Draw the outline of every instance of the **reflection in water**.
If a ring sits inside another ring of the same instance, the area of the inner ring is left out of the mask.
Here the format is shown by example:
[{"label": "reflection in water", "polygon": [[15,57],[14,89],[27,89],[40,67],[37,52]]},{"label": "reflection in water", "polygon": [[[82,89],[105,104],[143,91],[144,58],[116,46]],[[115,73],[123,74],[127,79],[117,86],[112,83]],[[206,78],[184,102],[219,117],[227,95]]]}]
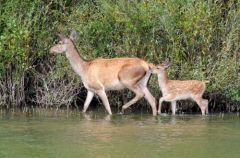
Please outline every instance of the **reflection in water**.
[{"label": "reflection in water", "polygon": [[65,157],[92,157],[96,158],[107,157],[127,157],[132,158],[136,157],[140,158],[151,157],[175,157],[179,158],[184,157],[201,157],[205,158],[220,157],[238,157],[237,151],[240,144],[240,124],[239,117],[231,115],[227,116],[208,116],[204,117],[199,115],[189,115],[171,116],[171,115],[152,117],[151,115],[115,115],[111,116],[96,112],[92,112],[85,114],[74,112],[59,111],[57,115],[52,111],[40,111],[36,110],[29,114],[17,112],[11,113],[7,113],[1,112],[0,119],[0,157],[21,157],[25,158],[40,157],[54,157],[58,158]]}]

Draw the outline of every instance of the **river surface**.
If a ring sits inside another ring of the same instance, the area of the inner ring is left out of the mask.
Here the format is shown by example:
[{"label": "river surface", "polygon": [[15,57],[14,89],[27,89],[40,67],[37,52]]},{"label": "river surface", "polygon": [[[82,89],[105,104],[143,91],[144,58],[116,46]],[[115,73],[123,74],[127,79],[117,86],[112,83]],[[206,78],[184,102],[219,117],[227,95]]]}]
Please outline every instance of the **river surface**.
[{"label": "river surface", "polygon": [[100,112],[90,112],[84,115],[78,112],[72,112],[67,114],[66,111],[61,112],[47,111],[40,110],[31,113],[15,112],[0,112],[0,158],[113,158],[185,158],[240,158],[240,117],[236,114],[214,114],[203,117],[199,115],[178,115],[174,117],[170,115],[166,115],[154,117],[148,114],[133,114],[123,115],[115,114],[110,117]]}]

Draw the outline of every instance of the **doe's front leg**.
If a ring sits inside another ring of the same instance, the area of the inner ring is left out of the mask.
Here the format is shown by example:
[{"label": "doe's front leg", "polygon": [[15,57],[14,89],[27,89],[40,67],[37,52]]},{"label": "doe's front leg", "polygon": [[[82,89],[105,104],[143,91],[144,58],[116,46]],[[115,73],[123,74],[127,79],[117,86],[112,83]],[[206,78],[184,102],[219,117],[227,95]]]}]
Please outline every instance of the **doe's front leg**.
[{"label": "doe's front leg", "polygon": [[105,91],[103,90],[99,90],[99,92],[98,90],[96,94],[100,97],[101,101],[102,99],[103,104],[109,115],[113,115],[112,114],[109,102]]},{"label": "doe's front leg", "polygon": [[87,110],[89,106],[91,101],[92,101],[94,94],[93,92],[88,90],[87,95],[87,97],[84,103],[84,106],[82,111],[84,114]]}]

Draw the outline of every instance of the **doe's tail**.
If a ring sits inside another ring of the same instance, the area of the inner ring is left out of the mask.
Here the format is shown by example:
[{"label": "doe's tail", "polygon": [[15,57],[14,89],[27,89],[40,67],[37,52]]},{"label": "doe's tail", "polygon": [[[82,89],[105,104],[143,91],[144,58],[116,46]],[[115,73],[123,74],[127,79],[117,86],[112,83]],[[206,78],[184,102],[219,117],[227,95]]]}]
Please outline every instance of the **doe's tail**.
[{"label": "doe's tail", "polygon": [[149,70],[151,70],[157,67],[155,66],[157,65],[155,65],[151,63],[149,63],[148,66],[149,66]]},{"label": "doe's tail", "polygon": [[146,74],[144,76],[140,81],[140,83],[139,81],[140,85],[144,86],[148,86],[147,85],[152,73],[152,71],[155,67],[155,65],[151,63],[148,63],[148,70],[146,70]]}]

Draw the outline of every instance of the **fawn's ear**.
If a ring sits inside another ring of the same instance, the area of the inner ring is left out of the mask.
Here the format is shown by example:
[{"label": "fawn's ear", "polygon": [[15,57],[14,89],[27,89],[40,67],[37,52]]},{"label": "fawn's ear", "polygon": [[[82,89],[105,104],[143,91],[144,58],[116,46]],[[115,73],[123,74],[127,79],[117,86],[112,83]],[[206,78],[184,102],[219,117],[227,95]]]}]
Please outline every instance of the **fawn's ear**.
[{"label": "fawn's ear", "polygon": [[163,66],[166,70],[171,64],[170,62],[169,59],[166,59],[163,63]]},{"label": "fawn's ear", "polygon": [[164,69],[164,64],[162,63],[163,64],[159,64],[155,66],[155,69],[161,70],[159,69]]},{"label": "fawn's ear", "polygon": [[69,38],[73,41],[75,42],[77,37],[77,32],[74,30],[73,29],[70,33],[70,34]]},{"label": "fawn's ear", "polygon": [[64,41],[64,40],[66,37],[62,34],[58,34],[59,39],[62,41]]}]

